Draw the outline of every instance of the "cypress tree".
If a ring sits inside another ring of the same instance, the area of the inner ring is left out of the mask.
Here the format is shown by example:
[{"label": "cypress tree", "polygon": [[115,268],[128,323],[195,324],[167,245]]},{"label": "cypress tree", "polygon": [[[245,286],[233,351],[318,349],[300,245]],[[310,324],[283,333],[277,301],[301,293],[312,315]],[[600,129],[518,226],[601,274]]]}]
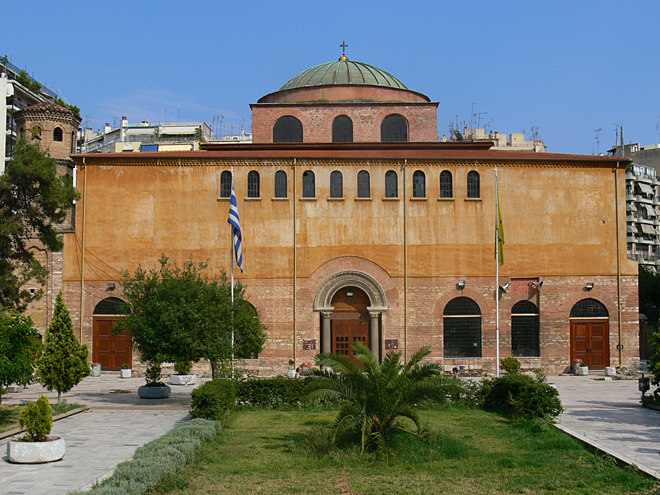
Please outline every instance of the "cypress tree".
[{"label": "cypress tree", "polygon": [[42,355],[38,360],[38,375],[40,383],[50,391],[54,390],[58,391],[58,403],[62,393],[68,392],[85,377],[90,375],[91,369],[88,360],[88,350],[87,346],[80,344],[74,333],[73,326],[69,311],[63,300],[61,291],[57,296],[53,319],[46,332],[44,348]]}]

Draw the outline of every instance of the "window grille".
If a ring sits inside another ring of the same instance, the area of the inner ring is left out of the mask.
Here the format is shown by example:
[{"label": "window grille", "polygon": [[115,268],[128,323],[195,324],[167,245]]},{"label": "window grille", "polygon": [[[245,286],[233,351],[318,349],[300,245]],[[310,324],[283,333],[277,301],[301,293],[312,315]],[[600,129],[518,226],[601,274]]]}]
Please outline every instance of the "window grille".
[{"label": "window grille", "polygon": [[381,125],[381,142],[403,142],[408,141],[408,126],[406,120],[401,115],[393,114],[393,115],[386,116]]},{"label": "window grille", "polygon": [[53,131],[53,140],[56,141],[60,142],[63,141],[63,132],[61,128],[60,127],[56,127]]},{"label": "window grille", "polygon": [[337,171],[332,171],[330,178],[330,198],[343,198],[343,177],[341,172]]},{"label": "window grille", "polygon": [[357,177],[358,195],[359,198],[370,198],[370,177],[369,172],[363,170],[359,172]]},{"label": "window grille", "polygon": [[302,179],[303,183],[303,198],[315,198],[315,174],[310,170],[308,170],[303,173]]},{"label": "window grille", "polygon": [[481,313],[478,304],[472,299],[465,297],[461,297],[451,300],[444,309],[443,327],[444,357],[449,358],[482,357],[481,331]]},{"label": "window grille", "polygon": [[593,318],[610,317],[606,307],[600,302],[592,298],[588,298],[577,302],[573,307],[570,314],[570,318]]},{"label": "window grille", "polygon": [[277,171],[275,175],[275,198],[287,198],[287,176],[286,172],[282,171]]},{"label": "window grille", "polygon": [[513,306],[511,313],[512,351],[513,356],[518,357],[540,357],[540,333],[539,312],[537,306],[533,303],[529,301],[520,301]]},{"label": "window grille", "polygon": [[130,310],[127,304],[122,300],[116,297],[110,297],[100,301],[96,306],[93,312],[94,315],[120,315],[129,314]]},{"label": "window grille", "polygon": [[248,198],[260,198],[260,180],[259,173],[255,171],[250,171],[248,174]]},{"label": "window grille", "polygon": [[352,121],[348,116],[344,115],[340,115],[334,119],[332,129],[332,142],[353,142],[353,125]]},{"label": "window grille", "polygon": [[220,179],[220,198],[229,198],[231,195],[231,187],[232,179],[231,172],[227,171],[222,171]]},{"label": "window grille", "polygon": [[467,177],[468,181],[467,196],[469,198],[480,198],[480,177],[478,172],[474,171],[470,171]]},{"label": "window grille", "polygon": [[386,172],[385,179],[385,196],[388,198],[398,198],[398,176],[396,172],[392,170]]},{"label": "window grille", "polygon": [[422,198],[426,197],[425,180],[425,176],[424,172],[418,170],[414,172],[413,177],[413,197],[418,198]]},{"label": "window grille", "polygon": [[440,178],[440,189],[441,193],[440,198],[452,198],[453,196],[452,173],[446,170],[441,173]]},{"label": "window grille", "polygon": [[292,116],[283,116],[277,120],[273,128],[273,143],[298,143],[303,142],[303,127],[301,122],[296,118]]}]

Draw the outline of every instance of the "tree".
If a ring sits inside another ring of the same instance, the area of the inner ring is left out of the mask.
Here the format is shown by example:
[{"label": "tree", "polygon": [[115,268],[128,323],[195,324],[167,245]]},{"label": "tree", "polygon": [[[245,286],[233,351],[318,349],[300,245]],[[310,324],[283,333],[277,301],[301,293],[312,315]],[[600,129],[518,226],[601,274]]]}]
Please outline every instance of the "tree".
[{"label": "tree", "polygon": [[42,289],[33,294],[23,287],[31,279],[42,285],[46,282],[47,270],[35,257],[32,248],[34,242],[38,241],[47,249],[55,251],[62,249],[62,241],[57,232],[57,225],[65,220],[67,211],[77,196],[70,177],[57,176],[56,160],[40,150],[38,144],[28,144],[24,139],[20,139],[14,149],[14,157],[8,162],[5,174],[0,176],[0,308],[12,307],[22,311],[31,299],[42,296]]},{"label": "tree", "polygon": [[44,350],[37,362],[38,376],[40,383],[50,391],[54,390],[58,391],[58,403],[62,393],[68,392],[85,377],[90,375],[91,369],[88,360],[88,350],[87,346],[80,344],[74,333],[71,318],[60,291],[57,297],[52,321],[46,331]]},{"label": "tree", "polygon": [[640,265],[639,272],[639,302],[640,312],[647,316],[649,323],[654,330],[657,330],[660,317],[660,274],[652,272]]},{"label": "tree", "polygon": [[33,326],[31,319],[16,313],[0,313],[0,403],[2,398],[2,388],[12,384],[27,385],[32,381],[34,370],[35,357],[41,349],[38,331]]},{"label": "tree", "polygon": [[[392,433],[397,430],[417,434],[421,432],[420,420],[415,408],[423,400],[441,400],[449,390],[438,377],[442,371],[438,364],[420,362],[431,352],[430,347],[424,347],[411,356],[407,363],[401,363],[401,352],[388,352],[381,365],[373,352],[363,342],[354,342],[353,347],[361,367],[348,356],[339,354],[322,353],[316,356],[316,364],[330,369],[315,369],[307,373],[318,378],[311,380],[307,389],[309,397],[343,401],[336,419],[335,442],[346,428],[360,431],[362,453],[369,444],[375,444],[379,451],[389,460]],[[416,427],[416,432],[408,432],[403,423],[398,420],[403,417],[410,419]]]},{"label": "tree", "polygon": [[130,331],[133,346],[140,354],[142,360],[157,363],[168,362],[210,360],[214,379],[219,369],[232,355],[231,332],[233,320],[235,338],[234,355],[238,357],[257,354],[262,350],[266,337],[257,313],[245,298],[244,288],[239,284],[235,287],[235,304],[231,304],[231,287],[224,273],[219,281],[206,280],[202,275],[207,265],[203,263],[196,264],[189,260],[180,268],[163,255],[159,261],[159,266],[148,271],[139,266],[133,275],[125,273],[122,283],[123,295],[129,307],[126,316],[119,321],[115,331]]}]

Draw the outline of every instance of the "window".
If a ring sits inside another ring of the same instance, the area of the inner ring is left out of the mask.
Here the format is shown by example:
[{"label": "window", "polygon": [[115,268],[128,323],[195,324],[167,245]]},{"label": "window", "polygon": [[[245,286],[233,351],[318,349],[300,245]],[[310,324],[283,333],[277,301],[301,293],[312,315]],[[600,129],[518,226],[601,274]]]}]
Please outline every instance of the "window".
[{"label": "window", "polygon": [[470,171],[467,177],[468,181],[467,192],[467,198],[480,198],[480,180],[479,173],[475,171]]},{"label": "window", "polygon": [[408,141],[408,128],[406,120],[401,115],[393,114],[393,115],[386,116],[381,125],[381,142],[403,142]]},{"label": "window", "polygon": [[385,196],[388,198],[398,198],[398,177],[396,172],[392,170],[386,171],[385,180]]},{"label": "window", "polygon": [[357,177],[358,195],[359,198],[370,198],[370,177],[369,172],[363,170],[359,172]]},{"label": "window", "polygon": [[315,174],[310,170],[308,170],[303,173],[302,179],[303,183],[303,198],[315,198]]},{"label": "window", "polygon": [[515,304],[511,311],[512,356],[517,357],[540,357],[540,337],[539,312],[537,307],[534,303],[524,300]]},{"label": "window", "polygon": [[343,198],[343,180],[342,173],[338,171],[332,171],[330,178],[330,198]]},{"label": "window", "polygon": [[479,305],[473,300],[466,297],[458,297],[450,301],[445,308],[443,315],[444,358],[482,357],[481,331],[481,315]]},{"label": "window", "polygon": [[287,176],[286,172],[282,171],[277,171],[275,175],[275,198],[287,198]]},{"label": "window", "polygon": [[572,308],[570,315],[571,318],[603,318],[610,317],[606,307],[600,302],[595,299],[589,298],[578,301]]},{"label": "window", "polygon": [[231,194],[231,190],[232,180],[231,172],[227,171],[222,171],[220,179],[220,198],[230,198]]},{"label": "window", "polygon": [[255,171],[250,171],[248,174],[248,191],[247,198],[260,198],[260,180],[259,173]]},{"label": "window", "polygon": [[130,309],[126,303],[122,300],[118,298],[114,297],[110,297],[102,300],[96,305],[93,311],[93,315],[124,315],[130,313]]},{"label": "window", "polygon": [[353,142],[353,125],[352,121],[348,116],[344,115],[340,115],[333,120],[332,131],[332,142]]},{"label": "window", "polygon": [[425,181],[425,176],[424,172],[418,170],[414,172],[413,177],[413,198],[426,198]]},{"label": "window", "polygon": [[441,173],[440,178],[440,198],[453,198],[452,176],[451,172],[446,170]]},{"label": "window", "polygon": [[77,142],[76,133],[74,130],[71,134],[71,154],[76,153],[77,149]]},{"label": "window", "polygon": [[292,116],[283,116],[277,120],[273,128],[273,143],[298,143],[303,142],[303,130],[302,123],[296,118]]},{"label": "window", "polygon": [[63,141],[63,132],[61,128],[60,127],[56,127],[53,131],[53,141],[57,141],[59,142]]}]

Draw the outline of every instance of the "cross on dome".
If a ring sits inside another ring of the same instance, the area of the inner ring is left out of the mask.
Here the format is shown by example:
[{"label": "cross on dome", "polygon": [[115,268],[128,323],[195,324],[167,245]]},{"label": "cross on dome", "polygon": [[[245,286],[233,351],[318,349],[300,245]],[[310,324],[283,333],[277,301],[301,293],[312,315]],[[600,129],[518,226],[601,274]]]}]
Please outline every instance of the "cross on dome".
[{"label": "cross on dome", "polygon": [[347,61],[350,59],[346,56],[345,52],[345,48],[349,45],[344,42],[338,46],[342,47],[343,51],[342,55],[339,59],[339,61]]}]

